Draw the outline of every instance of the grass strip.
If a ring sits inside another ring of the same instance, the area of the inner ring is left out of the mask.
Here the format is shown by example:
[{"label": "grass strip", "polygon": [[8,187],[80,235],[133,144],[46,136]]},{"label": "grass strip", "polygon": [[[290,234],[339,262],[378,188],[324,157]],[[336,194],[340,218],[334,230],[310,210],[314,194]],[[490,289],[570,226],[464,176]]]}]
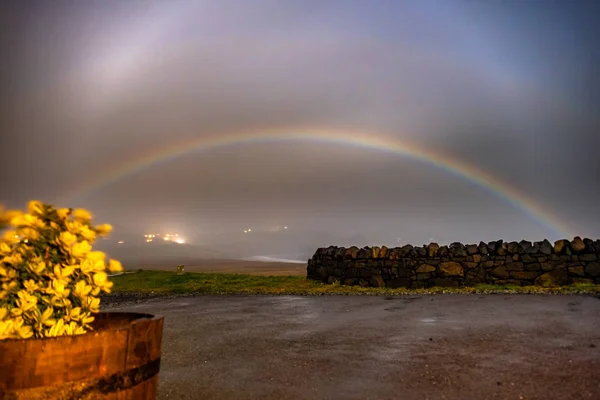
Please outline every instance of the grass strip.
[{"label": "grass strip", "polygon": [[454,293],[473,294],[595,294],[600,293],[600,285],[583,284],[555,287],[501,285],[479,285],[474,287],[452,288],[435,287],[424,289],[415,289],[365,288],[358,286],[345,286],[338,284],[325,284],[297,276],[262,276],[235,274],[197,273],[186,273],[180,274],[168,271],[141,271],[139,272],[117,276],[110,278],[114,283],[112,293],[132,293],[162,295],[193,294],[211,294],[218,295],[222,294],[299,295],[389,295]]}]

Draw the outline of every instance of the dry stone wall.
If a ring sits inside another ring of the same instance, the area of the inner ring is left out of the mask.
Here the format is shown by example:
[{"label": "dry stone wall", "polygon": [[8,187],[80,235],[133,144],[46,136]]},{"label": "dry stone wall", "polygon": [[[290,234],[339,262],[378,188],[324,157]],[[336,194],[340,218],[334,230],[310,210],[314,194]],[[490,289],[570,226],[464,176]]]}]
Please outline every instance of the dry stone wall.
[{"label": "dry stone wall", "polygon": [[558,240],[553,245],[547,240],[533,243],[528,241],[514,242],[499,241],[466,245],[459,243],[443,246],[433,243],[419,247],[408,245],[397,248],[378,247],[350,248],[331,246],[327,248],[319,248],[308,262],[306,277],[328,283],[339,282],[345,285],[354,285],[395,288],[455,287],[474,286],[480,284],[503,284],[557,286],[579,283],[591,283],[600,284],[600,240],[582,239],[576,236],[572,241]]}]

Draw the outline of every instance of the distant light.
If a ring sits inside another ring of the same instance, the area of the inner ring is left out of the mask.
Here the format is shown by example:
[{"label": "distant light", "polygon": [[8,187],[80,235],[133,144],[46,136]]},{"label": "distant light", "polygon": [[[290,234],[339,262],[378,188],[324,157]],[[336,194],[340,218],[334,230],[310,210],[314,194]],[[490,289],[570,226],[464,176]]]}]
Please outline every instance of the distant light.
[{"label": "distant light", "polygon": [[118,241],[118,244],[123,244],[124,242],[125,241],[122,240]]},{"label": "distant light", "polygon": [[285,225],[284,229],[288,229],[287,225],[286,227]]},{"label": "distant light", "polygon": [[244,230],[244,233],[248,233],[248,230]]},{"label": "distant light", "polygon": [[184,240],[182,239],[178,239],[174,241],[179,244],[183,244],[184,242]]},{"label": "distant light", "polygon": [[248,232],[251,232],[253,230],[249,229],[248,228]]},{"label": "distant light", "polygon": [[177,237],[180,235],[176,234],[174,235]]},{"label": "distant light", "polygon": [[171,239],[168,237],[164,237],[163,239],[164,241],[168,241]]}]

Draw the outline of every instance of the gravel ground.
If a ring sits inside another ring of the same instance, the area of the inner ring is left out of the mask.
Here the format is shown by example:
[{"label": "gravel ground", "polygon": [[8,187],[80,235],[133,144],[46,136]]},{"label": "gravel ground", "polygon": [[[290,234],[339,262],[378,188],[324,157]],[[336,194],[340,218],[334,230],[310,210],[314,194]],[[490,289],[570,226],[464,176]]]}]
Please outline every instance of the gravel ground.
[{"label": "gravel ground", "polygon": [[395,297],[363,296],[178,296],[153,298],[130,296],[114,296],[105,300],[104,309],[112,311],[152,312],[166,317],[158,399],[401,399],[405,400],[420,399],[600,399],[600,300],[594,296],[476,295],[436,295]]}]

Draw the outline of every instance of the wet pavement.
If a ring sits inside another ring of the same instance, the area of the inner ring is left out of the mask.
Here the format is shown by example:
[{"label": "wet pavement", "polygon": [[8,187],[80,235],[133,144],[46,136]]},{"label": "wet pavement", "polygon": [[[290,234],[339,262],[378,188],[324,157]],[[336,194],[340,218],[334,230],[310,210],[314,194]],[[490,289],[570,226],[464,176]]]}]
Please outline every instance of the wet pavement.
[{"label": "wet pavement", "polygon": [[106,303],[106,310],[148,312],[164,315],[165,322],[159,392],[159,399],[403,399],[600,399],[600,299],[592,296],[474,295],[437,295],[387,298],[370,296],[211,296],[152,299],[137,303]]}]

